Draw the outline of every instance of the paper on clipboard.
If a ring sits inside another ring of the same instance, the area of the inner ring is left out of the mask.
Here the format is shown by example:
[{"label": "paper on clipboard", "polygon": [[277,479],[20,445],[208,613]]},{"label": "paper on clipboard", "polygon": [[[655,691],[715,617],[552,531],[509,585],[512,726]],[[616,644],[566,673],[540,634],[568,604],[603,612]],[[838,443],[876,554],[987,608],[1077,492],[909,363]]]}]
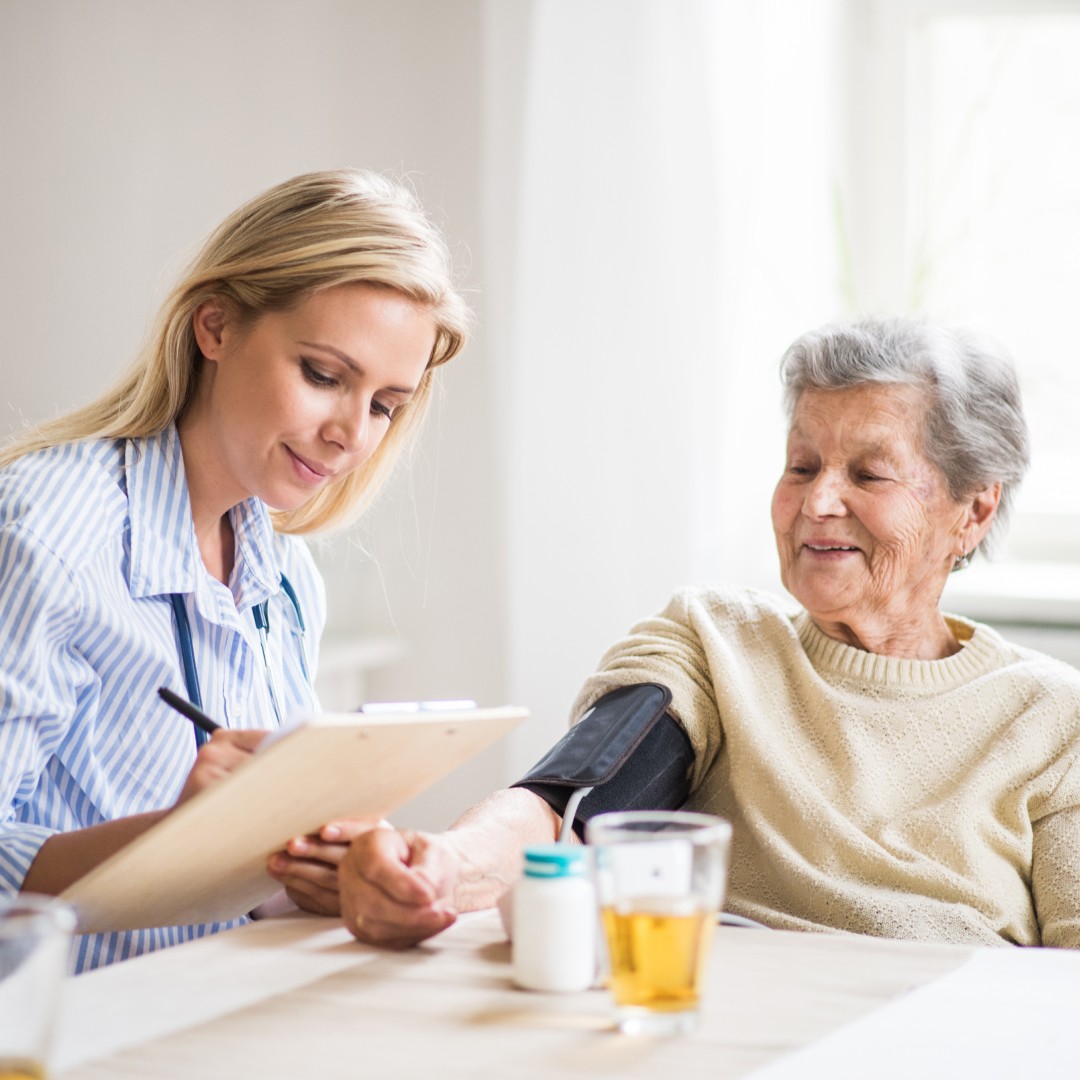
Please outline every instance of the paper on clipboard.
[{"label": "paper on clipboard", "polygon": [[268,857],[292,837],[316,831],[323,823],[344,817],[384,817],[498,739],[527,717],[529,711],[519,706],[406,715],[321,714],[283,734],[222,781],[204,790],[68,888],[62,896],[76,907],[80,933],[223,921],[246,914],[281,887],[265,871]]}]

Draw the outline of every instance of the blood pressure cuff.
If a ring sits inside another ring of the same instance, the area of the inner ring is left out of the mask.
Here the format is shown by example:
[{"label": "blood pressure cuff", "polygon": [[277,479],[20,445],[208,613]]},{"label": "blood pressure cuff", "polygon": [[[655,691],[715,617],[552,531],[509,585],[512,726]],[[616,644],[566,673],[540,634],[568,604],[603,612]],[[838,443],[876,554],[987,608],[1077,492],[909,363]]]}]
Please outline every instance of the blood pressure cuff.
[{"label": "blood pressure cuff", "polygon": [[608,811],[676,809],[684,804],[690,792],[689,772],[695,758],[689,737],[666,710],[672,700],[669,688],[648,682],[621,688],[602,697],[514,787],[525,787],[545,800],[556,812],[563,816],[575,790],[594,788],[580,803],[572,828],[581,836],[588,818]]}]

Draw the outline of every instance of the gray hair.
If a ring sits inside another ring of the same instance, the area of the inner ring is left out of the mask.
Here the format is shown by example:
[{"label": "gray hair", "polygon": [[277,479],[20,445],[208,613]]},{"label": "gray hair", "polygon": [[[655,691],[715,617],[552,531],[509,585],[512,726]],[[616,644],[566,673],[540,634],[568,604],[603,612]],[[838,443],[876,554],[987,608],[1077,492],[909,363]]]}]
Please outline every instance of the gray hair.
[{"label": "gray hair", "polygon": [[779,363],[786,411],[790,423],[800,396],[806,389],[842,389],[871,384],[915,386],[925,391],[928,403],[923,425],[923,450],[927,458],[942,472],[952,499],[962,500],[1000,480],[1002,487],[1001,501],[990,531],[979,546],[990,553],[1004,534],[1015,495],[1029,464],[1029,441],[1015,369],[1010,357],[996,344],[914,317],[874,318],[843,324],[832,324],[799,337],[787,350]]}]

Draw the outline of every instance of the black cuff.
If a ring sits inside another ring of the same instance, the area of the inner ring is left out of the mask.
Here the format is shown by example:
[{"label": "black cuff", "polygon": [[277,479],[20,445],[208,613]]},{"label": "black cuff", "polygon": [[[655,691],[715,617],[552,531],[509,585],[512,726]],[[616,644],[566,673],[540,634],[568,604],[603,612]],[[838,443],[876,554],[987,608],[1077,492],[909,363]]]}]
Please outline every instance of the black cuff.
[{"label": "black cuff", "polygon": [[683,729],[666,711],[672,696],[666,687],[650,683],[621,688],[604,696],[514,787],[524,787],[545,800],[559,815],[565,815],[572,795],[579,789],[594,789],[581,800],[572,827],[582,836],[586,820],[608,811],[642,809],[677,809],[684,804],[690,792],[689,773],[694,761],[693,747]]}]

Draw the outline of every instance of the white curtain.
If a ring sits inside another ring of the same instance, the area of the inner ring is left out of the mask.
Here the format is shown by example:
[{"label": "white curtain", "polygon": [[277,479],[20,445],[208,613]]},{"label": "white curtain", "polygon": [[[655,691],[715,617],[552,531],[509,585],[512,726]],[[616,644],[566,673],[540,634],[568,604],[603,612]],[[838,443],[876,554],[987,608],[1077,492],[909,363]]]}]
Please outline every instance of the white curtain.
[{"label": "white curtain", "polygon": [[768,503],[783,457],[776,360],[793,336],[838,314],[841,300],[841,244],[833,215],[838,175],[832,141],[837,5],[830,0],[737,2],[733,0],[537,0],[511,20],[492,4],[494,71],[509,75],[507,57],[524,42],[516,92],[492,107],[495,126],[514,135],[502,160],[489,162],[490,196],[501,209],[488,241],[489,301],[501,300],[495,327],[506,503],[509,689],[538,716],[513,750],[514,765],[524,768],[565,725],[569,703],[606,646],[683,584],[706,580],[771,584],[773,561]]}]

